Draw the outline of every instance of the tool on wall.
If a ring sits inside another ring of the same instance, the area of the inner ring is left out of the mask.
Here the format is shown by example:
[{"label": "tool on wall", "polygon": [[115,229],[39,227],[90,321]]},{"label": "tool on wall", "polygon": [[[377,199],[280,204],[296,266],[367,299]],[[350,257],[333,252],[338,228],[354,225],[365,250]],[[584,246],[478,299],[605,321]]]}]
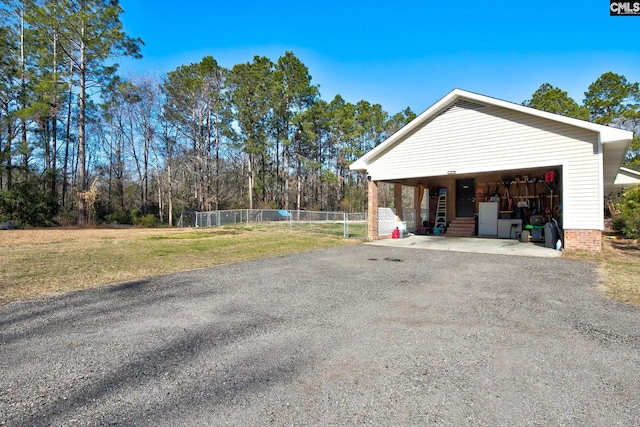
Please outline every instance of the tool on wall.
[{"label": "tool on wall", "polygon": [[513,205],[513,200],[510,196],[509,190],[510,186],[513,181],[513,178],[509,177],[505,178],[503,178],[504,192],[504,197],[502,203],[503,211],[512,211]]},{"label": "tool on wall", "polygon": [[550,203],[546,206],[545,213],[550,214],[554,212],[553,199],[554,191],[556,187],[558,182],[558,178],[556,170],[549,170],[544,174],[543,178],[543,182],[545,186],[550,192]]},{"label": "tool on wall", "polygon": [[531,210],[532,214],[536,214],[537,212],[538,205],[537,184],[537,178],[533,177],[531,181],[533,185],[534,198],[531,201]]},{"label": "tool on wall", "polygon": [[[538,214],[544,214],[546,209],[546,199],[544,186],[543,184],[541,191],[538,195]],[[544,177],[539,177],[541,178],[537,178],[537,182],[543,182]]]},{"label": "tool on wall", "polygon": [[526,200],[527,208],[530,208],[529,189],[528,184],[528,176],[525,176],[525,184]]},{"label": "tool on wall", "polygon": [[[524,200],[521,200],[518,193],[518,197],[517,208],[528,208],[529,206],[528,187],[528,183],[527,178],[529,177],[525,177],[524,181],[523,181],[525,185],[525,196]],[[516,178],[517,182],[521,181],[520,180],[519,178],[520,177]]]}]

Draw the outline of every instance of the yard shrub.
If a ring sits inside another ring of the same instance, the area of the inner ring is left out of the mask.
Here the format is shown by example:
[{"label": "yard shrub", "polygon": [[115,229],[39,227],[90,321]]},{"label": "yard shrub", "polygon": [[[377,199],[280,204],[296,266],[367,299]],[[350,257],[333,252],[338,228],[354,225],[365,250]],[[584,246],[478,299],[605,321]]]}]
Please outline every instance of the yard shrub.
[{"label": "yard shrub", "polygon": [[105,219],[108,223],[113,224],[122,224],[129,225],[133,224],[131,212],[122,210],[119,210],[106,215]]},{"label": "yard shrub", "polygon": [[0,223],[12,219],[17,225],[24,226],[26,225],[39,227],[55,225],[55,218],[58,212],[58,206],[56,200],[49,192],[45,191],[35,175],[27,175],[27,176],[15,182],[9,191],[4,189],[0,190]]},{"label": "yard shrub", "polygon": [[621,198],[615,206],[621,211],[619,215],[614,221],[614,229],[618,229],[624,233],[627,238],[638,239],[640,236],[640,185],[636,185],[636,186],[625,189]]},{"label": "yard shrub", "polygon": [[153,214],[149,214],[143,215],[141,210],[136,208],[131,211],[131,218],[133,222],[134,226],[145,228],[151,228],[159,226],[159,221],[157,217]]},{"label": "yard shrub", "polygon": [[618,216],[613,217],[612,227],[614,231],[621,232],[622,232],[625,226],[625,222],[624,218],[620,215],[616,215]]}]

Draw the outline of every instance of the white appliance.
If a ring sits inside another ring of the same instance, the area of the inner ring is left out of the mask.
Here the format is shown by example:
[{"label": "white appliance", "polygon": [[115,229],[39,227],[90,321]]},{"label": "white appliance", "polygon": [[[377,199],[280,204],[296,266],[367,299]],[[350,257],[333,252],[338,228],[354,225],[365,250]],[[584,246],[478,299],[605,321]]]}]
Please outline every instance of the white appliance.
[{"label": "white appliance", "polygon": [[494,202],[480,202],[479,205],[478,228],[478,236],[489,236],[496,237],[498,234],[498,215],[500,203]]},{"label": "white appliance", "polygon": [[509,238],[514,239],[518,237],[522,231],[522,219],[498,219],[498,238]]}]

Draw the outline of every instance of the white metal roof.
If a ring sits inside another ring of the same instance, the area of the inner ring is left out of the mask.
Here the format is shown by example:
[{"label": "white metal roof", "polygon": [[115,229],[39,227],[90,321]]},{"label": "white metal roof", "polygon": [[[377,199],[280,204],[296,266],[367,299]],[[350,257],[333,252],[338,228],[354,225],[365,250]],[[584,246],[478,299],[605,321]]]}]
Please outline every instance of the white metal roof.
[{"label": "white metal roof", "polygon": [[608,192],[620,191],[622,188],[632,186],[640,183],[640,172],[627,168],[621,167],[617,175],[614,184],[610,187],[606,189],[610,190]]}]

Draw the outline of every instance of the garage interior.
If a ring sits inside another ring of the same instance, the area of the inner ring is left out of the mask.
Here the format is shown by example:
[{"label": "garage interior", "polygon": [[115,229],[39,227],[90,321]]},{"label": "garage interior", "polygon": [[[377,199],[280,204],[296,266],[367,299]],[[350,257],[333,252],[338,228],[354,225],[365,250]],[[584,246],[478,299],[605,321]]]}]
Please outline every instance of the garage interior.
[{"label": "garage interior", "polygon": [[[380,181],[393,185],[393,200],[395,219],[401,222],[398,226],[419,235],[438,235],[454,237],[476,237],[514,239],[524,242],[538,242],[554,248],[562,242],[562,165],[542,168],[510,170],[477,174],[457,174],[454,170],[443,176],[416,178],[392,181]],[[403,194],[407,193],[407,187],[413,188],[413,206],[409,207],[403,201]],[[379,223],[378,238],[389,237],[388,231]]]}]

